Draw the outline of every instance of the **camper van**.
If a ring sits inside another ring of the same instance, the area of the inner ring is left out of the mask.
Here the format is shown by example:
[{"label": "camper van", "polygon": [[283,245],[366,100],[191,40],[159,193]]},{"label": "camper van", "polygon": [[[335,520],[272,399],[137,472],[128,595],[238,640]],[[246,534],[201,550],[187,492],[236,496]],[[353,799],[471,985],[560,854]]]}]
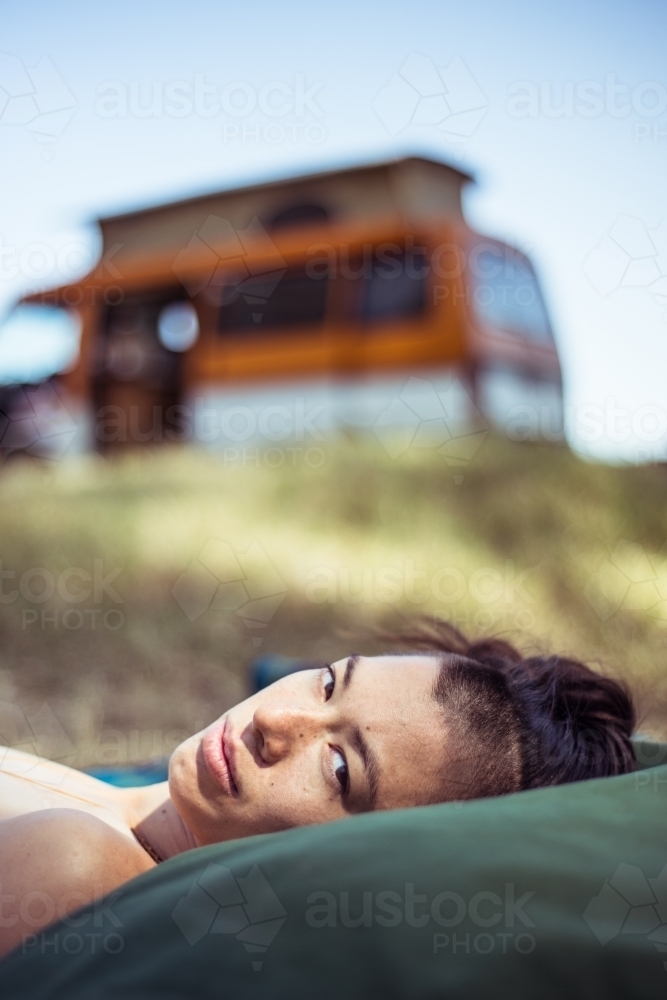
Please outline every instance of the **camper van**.
[{"label": "camper van", "polygon": [[410,433],[460,439],[490,426],[517,439],[562,438],[562,375],[548,314],[531,260],[517,249],[471,230],[464,218],[460,194],[472,176],[448,164],[421,157],[408,158],[242,187],[99,220],[103,241],[100,264],[83,280],[29,297],[28,302],[75,311],[82,328],[78,362],[58,378],[60,388],[88,446],[103,450],[181,440],[224,449],[256,442],[320,440],[342,428],[374,432],[388,441],[392,435]]}]

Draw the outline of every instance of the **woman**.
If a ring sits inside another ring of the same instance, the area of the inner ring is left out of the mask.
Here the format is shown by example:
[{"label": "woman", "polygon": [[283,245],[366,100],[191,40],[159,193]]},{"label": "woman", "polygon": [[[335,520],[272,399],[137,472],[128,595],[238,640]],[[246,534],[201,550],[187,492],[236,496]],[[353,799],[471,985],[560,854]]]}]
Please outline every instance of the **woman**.
[{"label": "woman", "polygon": [[412,652],[371,657],[354,656],[288,676],[229,710],[209,727],[182,743],[171,757],[168,782],[138,789],[118,789],[67,767],[8,749],[0,770],[0,953],[5,953],[39,930],[168,858],[200,845],[342,818],[357,813],[504,794],[542,786],[628,772],[635,766],[631,744],[635,713],[628,694],[618,682],[598,675],[577,661],[554,656],[525,658],[507,642],[496,640],[469,641],[450,625],[423,625],[395,639]]}]

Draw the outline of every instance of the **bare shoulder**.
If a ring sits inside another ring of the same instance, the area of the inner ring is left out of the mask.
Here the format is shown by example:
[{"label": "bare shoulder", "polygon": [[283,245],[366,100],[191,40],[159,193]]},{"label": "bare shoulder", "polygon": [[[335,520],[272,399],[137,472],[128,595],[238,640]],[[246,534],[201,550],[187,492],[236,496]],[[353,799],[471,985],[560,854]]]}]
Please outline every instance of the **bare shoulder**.
[{"label": "bare shoulder", "polygon": [[47,809],[66,808],[81,809],[89,812],[121,810],[127,796],[123,795],[124,789],[118,789],[76,769],[55,761],[48,760],[14,748],[0,747],[0,820],[8,819],[28,812]]},{"label": "bare shoulder", "polygon": [[154,863],[139,845],[97,817],[75,809],[46,809],[0,822],[0,898],[4,904],[0,930],[0,954],[4,954],[20,943],[26,933],[34,934],[49,924],[101,897],[138,875],[154,867]]}]

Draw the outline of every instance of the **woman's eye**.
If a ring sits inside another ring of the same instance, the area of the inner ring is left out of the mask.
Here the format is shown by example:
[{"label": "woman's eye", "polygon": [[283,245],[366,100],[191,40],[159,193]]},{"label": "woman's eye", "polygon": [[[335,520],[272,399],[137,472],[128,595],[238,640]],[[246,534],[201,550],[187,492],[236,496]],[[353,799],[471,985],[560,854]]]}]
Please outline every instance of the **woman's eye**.
[{"label": "woman's eye", "polygon": [[333,694],[335,686],[335,675],[331,667],[326,667],[324,677],[324,689],[327,702]]},{"label": "woman's eye", "polygon": [[337,750],[333,750],[332,756],[333,758],[333,768],[334,774],[341,787],[342,791],[346,793],[349,787],[349,775],[347,763],[344,756]]}]

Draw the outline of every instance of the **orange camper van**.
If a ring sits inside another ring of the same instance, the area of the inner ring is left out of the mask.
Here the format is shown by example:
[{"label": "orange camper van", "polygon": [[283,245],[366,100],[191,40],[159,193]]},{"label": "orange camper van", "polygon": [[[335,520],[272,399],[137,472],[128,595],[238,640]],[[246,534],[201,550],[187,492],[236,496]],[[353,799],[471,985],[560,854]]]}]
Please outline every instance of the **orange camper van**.
[{"label": "orange camper van", "polygon": [[363,428],[385,435],[428,429],[458,439],[490,425],[517,438],[562,437],[562,386],[559,359],[539,284],[529,259],[513,247],[475,233],[464,221],[461,190],[473,178],[448,164],[420,157],[408,158],[238,188],[100,220],[103,242],[100,264],[84,279],[24,300],[77,311],[83,331],[77,364],[58,378],[70,412],[76,416],[82,442],[102,450],[135,444],[189,440],[213,447],[238,448],[257,441],[318,440],[341,427]]}]

